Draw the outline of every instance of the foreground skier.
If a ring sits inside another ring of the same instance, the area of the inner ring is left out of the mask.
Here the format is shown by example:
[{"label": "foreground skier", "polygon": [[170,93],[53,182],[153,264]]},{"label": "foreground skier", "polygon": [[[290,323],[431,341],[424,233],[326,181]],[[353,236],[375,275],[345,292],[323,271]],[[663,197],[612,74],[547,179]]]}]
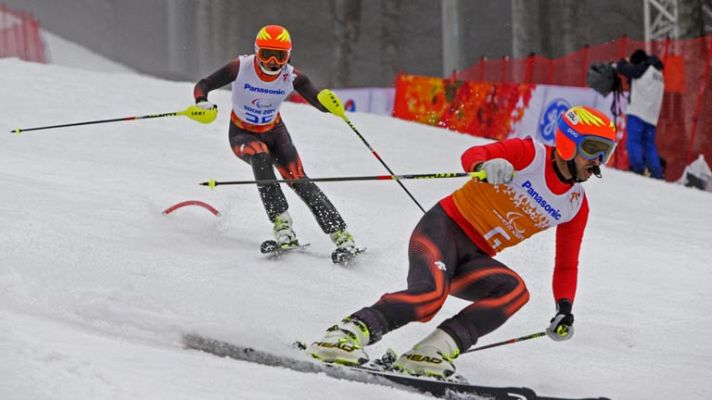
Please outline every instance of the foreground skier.
[{"label": "foreground skier", "polygon": [[483,146],[472,147],[461,156],[465,171],[485,170],[487,182],[472,180],[441,201],[424,215],[413,231],[409,244],[409,271],[406,290],[383,295],[379,301],[350,315],[329,329],[323,339],[310,345],[306,351],[319,360],[349,365],[360,365],[369,360],[364,347],[379,341],[384,334],[414,321],[427,322],[438,312],[449,294],[473,302],[457,315],[441,323],[436,330],[395,361],[393,368],[414,375],[424,375],[444,378],[455,373],[454,359],[477,342],[478,338],[496,330],[529,300],[527,288],[518,274],[492,257],[505,248],[515,245],[536,233],[557,225],[553,291],[557,310],[546,332],[554,340],[569,340],[574,334],[572,307],[575,296],[579,250],[589,211],[588,203],[581,183],[595,175],[601,178],[599,166],[606,163],[616,146],[615,129],[611,120],[598,110],[587,107],[573,107],[560,116],[556,133],[556,148],[551,148],[530,139],[512,139]]},{"label": "foreground skier", "polygon": [[[273,168],[275,164],[283,179],[294,180],[306,178],[300,158],[279,112],[281,103],[295,90],[313,106],[324,112],[329,112],[317,99],[318,92],[307,76],[289,64],[292,46],[290,36],[286,28],[276,25],[267,25],[258,32],[255,42],[255,54],[240,56],[196,84],[194,90],[195,101],[200,108],[211,109],[217,107],[207,100],[208,93],[232,82],[232,108],[229,138],[231,147],[236,156],[251,165],[256,180],[276,180]],[[313,182],[300,180],[289,185],[310,209],[324,233],[328,234],[337,247],[338,255],[358,253],[353,237],[346,229],[346,224],[339,213],[326,196]],[[293,228],[287,201],[278,183],[265,185],[258,185],[260,196],[273,228],[276,241],[266,241],[262,246],[263,252],[300,247]]]}]

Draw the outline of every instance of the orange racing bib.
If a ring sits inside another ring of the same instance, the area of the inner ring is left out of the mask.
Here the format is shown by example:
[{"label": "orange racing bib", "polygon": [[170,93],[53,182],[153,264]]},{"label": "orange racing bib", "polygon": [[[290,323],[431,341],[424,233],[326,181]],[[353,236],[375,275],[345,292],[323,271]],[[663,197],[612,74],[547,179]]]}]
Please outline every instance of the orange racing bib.
[{"label": "orange racing bib", "polygon": [[515,245],[536,233],[573,219],[579,211],[583,201],[584,191],[580,183],[575,183],[569,190],[562,194],[556,194],[550,191],[546,183],[545,173],[546,165],[546,147],[542,144],[534,141],[535,157],[527,167],[515,173],[513,180],[509,184],[495,185],[473,179],[452,194],[452,199],[462,215],[496,252],[508,247]]}]

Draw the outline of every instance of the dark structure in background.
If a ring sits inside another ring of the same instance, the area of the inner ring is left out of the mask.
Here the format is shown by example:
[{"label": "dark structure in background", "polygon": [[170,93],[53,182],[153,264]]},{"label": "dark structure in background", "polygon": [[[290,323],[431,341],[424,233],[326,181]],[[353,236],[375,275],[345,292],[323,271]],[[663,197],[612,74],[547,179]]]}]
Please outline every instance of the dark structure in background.
[{"label": "dark structure in background", "polygon": [[512,9],[513,37],[512,55],[517,58],[526,56],[532,52],[551,58],[559,57],[577,50],[587,44],[599,44],[619,37],[624,34],[639,40],[643,40],[643,5],[641,0],[626,1],[606,0],[589,0],[583,1],[561,0],[511,0]]},{"label": "dark structure in background", "polygon": [[[282,24],[290,30],[294,44],[294,62],[306,72],[322,79],[317,85],[336,87],[391,86],[397,72],[438,76],[449,75],[448,68],[463,69],[485,56],[491,59],[506,56],[520,57],[535,52],[550,57],[560,56],[588,44],[601,43],[626,34],[635,39],[643,39],[643,11],[641,1],[593,0],[303,0],[296,1],[272,0],[3,0],[12,7],[32,11],[47,30],[144,73],[171,79],[191,81],[212,71],[234,56],[252,51],[255,34],[260,27],[269,23]],[[445,62],[444,38],[456,34],[457,40],[447,53],[457,55],[456,60]]]}]

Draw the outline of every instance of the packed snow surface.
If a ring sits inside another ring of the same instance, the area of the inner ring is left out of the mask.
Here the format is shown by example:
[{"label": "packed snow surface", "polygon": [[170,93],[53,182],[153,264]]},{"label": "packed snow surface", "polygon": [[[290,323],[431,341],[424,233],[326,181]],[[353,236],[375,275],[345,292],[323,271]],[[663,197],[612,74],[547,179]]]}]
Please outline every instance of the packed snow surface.
[{"label": "packed snow surface", "polygon": [[[359,262],[345,267],[331,264],[332,244],[302,202],[285,186],[298,237],[311,245],[307,252],[268,261],[257,249],[272,233],[255,186],[223,186],[211,191],[197,183],[208,180],[252,179],[251,168],[235,157],[226,141],[230,102],[228,91],[210,93],[220,112],[217,121],[206,126],[180,116],[11,134],[12,129],[182,110],[192,102],[192,82],[171,82],[128,73],[94,71],[0,59],[0,107],[3,111],[0,144],[0,399],[330,399],[334,398],[413,399],[419,396],[398,390],[224,359],[181,348],[180,335],[185,332],[201,333],[236,343],[284,353],[295,339],[314,340],[339,319],[377,300],[382,293],[405,288],[408,237],[422,213],[394,181],[327,183],[319,185],[343,215],[359,244],[369,249]],[[603,179],[585,183],[591,212],[582,250],[577,298],[574,307],[576,336],[562,344],[543,338],[462,356],[457,361],[458,372],[481,385],[529,386],[543,396],[605,396],[615,399],[712,399],[708,378],[712,367],[712,270],[708,259],[712,236],[711,194],[606,168]],[[390,118],[356,113],[349,118],[395,173],[458,172],[460,153],[487,140]],[[381,175],[387,172],[343,121],[306,105],[284,104],[282,113],[310,177]],[[554,250],[554,230],[540,234],[497,256],[526,280],[532,299],[500,329],[480,339],[479,346],[543,330],[554,312],[551,284]],[[467,304],[452,297],[430,323],[413,323],[390,334],[368,350],[375,357],[390,347],[401,353]],[[465,182],[461,179],[403,182],[427,209]],[[164,217],[160,211],[184,200],[202,200],[222,212],[219,218],[198,207],[186,207]]]}]

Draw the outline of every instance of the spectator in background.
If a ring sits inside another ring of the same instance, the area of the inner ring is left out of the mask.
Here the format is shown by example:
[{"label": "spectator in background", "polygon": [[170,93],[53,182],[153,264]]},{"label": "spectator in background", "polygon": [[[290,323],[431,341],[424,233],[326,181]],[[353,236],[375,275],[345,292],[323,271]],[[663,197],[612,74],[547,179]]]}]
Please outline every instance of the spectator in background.
[{"label": "spectator in background", "polygon": [[629,103],[626,109],[627,148],[630,165],[630,169],[636,173],[643,174],[647,166],[652,178],[663,179],[664,174],[655,141],[656,137],[656,127],[661,108],[664,89],[663,64],[655,55],[648,55],[643,49],[637,49],[632,53],[630,60],[624,59],[613,65],[617,72],[629,79],[630,83],[630,92]]}]

